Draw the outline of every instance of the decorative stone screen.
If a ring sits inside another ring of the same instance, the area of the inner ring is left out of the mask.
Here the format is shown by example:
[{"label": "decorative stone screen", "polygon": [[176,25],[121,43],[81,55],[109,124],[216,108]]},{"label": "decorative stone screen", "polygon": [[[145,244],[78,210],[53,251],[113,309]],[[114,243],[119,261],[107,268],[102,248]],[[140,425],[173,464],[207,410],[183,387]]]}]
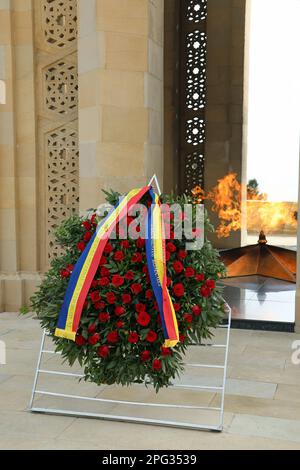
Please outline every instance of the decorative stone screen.
[{"label": "decorative stone screen", "polygon": [[36,102],[37,106],[37,124],[39,152],[39,166],[41,186],[41,221],[43,226],[41,239],[42,243],[42,263],[45,267],[51,258],[60,253],[60,249],[55,245],[53,232],[61,220],[78,211],[79,177],[78,132],[78,83],[77,60],[77,0],[42,0],[34,2],[36,29],[35,33],[37,90]]},{"label": "decorative stone screen", "polygon": [[203,186],[204,182],[204,161],[205,127],[206,83],[206,55],[207,39],[206,34],[207,0],[181,0],[180,5],[180,18],[179,23],[180,41],[179,56],[178,60],[180,73],[179,88],[180,99],[179,100],[179,112],[178,112],[180,136],[179,148],[180,160],[180,190],[188,192],[197,185]]}]

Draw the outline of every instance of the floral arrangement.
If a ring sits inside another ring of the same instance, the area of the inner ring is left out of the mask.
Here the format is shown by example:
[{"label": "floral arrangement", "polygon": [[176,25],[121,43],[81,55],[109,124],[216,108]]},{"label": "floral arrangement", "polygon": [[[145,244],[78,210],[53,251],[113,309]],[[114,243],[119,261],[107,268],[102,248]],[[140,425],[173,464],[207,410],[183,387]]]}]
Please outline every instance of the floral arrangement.
[{"label": "floral arrangement", "polygon": [[[95,211],[89,211],[90,216],[83,218],[73,216],[63,222],[56,231],[57,242],[64,248],[64,254],[54,259],[40,286],[32,299],[32,306],[42,324],[52,335],[57,349],[71,366],[77,360],[84,369],[84,379],[99,384],[115,384],[128,385],[136,383],[152,384],[157,391],[162,387],[169,386],[174,378],[183,372],[183,359],[189,344],[211,337],[214,329],[222,320],[225,309],[225,305],[220,288],[215,284],[219,277],[225,275],[225,267],[220,261],[218,253],[206,239],[201,250],[186,251],[186,238],[179,240],[174,238],[174,219],[170,221],[170,236],[166,243],[166,253],[168,286],[175,310],[179,328],[179,342],[173,349],[164,347],[164,339],[160,316],[151,286],[147,266],[145,250],[145,240],[141,237],[137,239],[112,239],[107,244],[84,306],[75,342],[53,336],[70,276],[77,260],[91,238],[99,222],[99,218]],[[166,204],[176,203],[183,207],[190,199],[186,197],[161,196],[161,201]],[[105,193],[108,203],[115,205],[120,195],[113,191]],[[205,231],[213,230],[205,215]],[[127,225],[135,221],[132,217],[127,217]],[[117,233],[122,227],[117,226]]]}]

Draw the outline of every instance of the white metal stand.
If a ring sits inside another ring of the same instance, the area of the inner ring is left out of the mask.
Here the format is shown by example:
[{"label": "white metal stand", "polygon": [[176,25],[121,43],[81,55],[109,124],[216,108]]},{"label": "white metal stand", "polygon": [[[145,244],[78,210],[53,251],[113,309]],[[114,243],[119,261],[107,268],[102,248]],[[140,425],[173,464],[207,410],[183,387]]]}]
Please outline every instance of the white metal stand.
[{"label": "white metal stand", "polygon": [[[171,387],[196,391],[200,393],[204,391],[212,391],[220,394],[220,406],[203,406],[148,402],[89,397],[78,394],[70,394],[47,391],[41,387],[38,388],[38,383],[41,375],[47,375],[68,377],[76,380],[83,378],[83,374],[74,373],[70,371],[60,371],[48,369],[45,366],[41,367],[44,356],[55,355],[62,354],[51,349],[45,349],[45,341],[48,334],[44,329],[39,353],[33,386],[29,409],[32,412],[79,417],[96,418],[107,420],[173,427],[187,429],[218,431],[223,431],[225,393],[229,345],[231,321],[231,309],[227,305],[228,318],[226,324],[219,325],[218,328],[225,332],[225,341],[221,344],[215,344],[211,342],[203,344],[193,344],[190,346],[195,346],[211,350],[211,348],[217,348],[225,353],[221,364],[191,363],[186,364],[187,367],[195,368],[199,370],[222,370],[221,384],[217,386],[209,384],[205,385],[177,383]],[[141,408],[177,409],[190,410],[204,410],[216,412],[218,417],[216,423],[212,424],[178,421],[163,419],[146,418],[116,414],[103,413],[73,410],[68,410],[64,408],[57,408],[45,407],[36,405],[37,397],[43,396],[51,397],[63,400],[66,399],[106,404],[125,405]],[[161,193],[156,175],[154,175],[149,184],[155,183],[159,193]]]}]

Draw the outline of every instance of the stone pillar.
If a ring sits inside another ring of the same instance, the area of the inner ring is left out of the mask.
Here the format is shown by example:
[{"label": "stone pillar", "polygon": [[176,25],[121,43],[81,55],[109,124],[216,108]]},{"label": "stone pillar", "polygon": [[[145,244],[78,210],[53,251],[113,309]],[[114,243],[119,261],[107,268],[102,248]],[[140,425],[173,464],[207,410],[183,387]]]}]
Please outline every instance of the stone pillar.
[{"label": "stone pillar", "polygon": [[155,171],[162,182],[163,174],[163,4],[163,0],[125,0],[118,2],[107,0],[78,0],[79,14],[79,119],[80,165],[80,208],[84,210],[97,205],[103,199],[101,189],[115,188],[122,191],[145,184]]},{"label": "stone pillar", "polygon": [[[207,30],[208,41],[207,58],[207,96],[206,119],[207,126],[206,132],[205,167],[205,187],[208,191],[215,186],[218,180],[230,172],[235,172],[240,182],[244,183],[243,200],[246,196],[246,166],[243,162],[243,152],[244,68],[245,32],[246,0],[208,0]],[[230,238],[218,240],[214,237],[213,242],[215,247],[228,248],[240,246],[244,241],[245,231],[242,230],[231,234]],[[210,216],[213,223],[217,226],[218,218],[212,213]]]},{"label": "stone pillar", "polygon": [[[298,228],[297,249],[297,278],[296,297],[296,301],[295,322],[295,331],[300,334],[300,254],[299,256],[300,250],[300,226],[298,223]],[[298,215],[300,212],[300,183],[299,186],[298,207]],[[299,182],[300,180],[300,165],[299,167]],[[299,160],[300,158],[300,146],[299,148]]]},{"label": "stone pillar", "polygon": [[34,98],[34,57],[32,31],[32,9],[31,1],[9,0],[0,2],[0,80],[4,80],[6,91],[6,97],[5,104],[0,104],[0,310],[14,311],[27,304],[39,278],[38,271],[37,242],[37,212],[36,168]]}]

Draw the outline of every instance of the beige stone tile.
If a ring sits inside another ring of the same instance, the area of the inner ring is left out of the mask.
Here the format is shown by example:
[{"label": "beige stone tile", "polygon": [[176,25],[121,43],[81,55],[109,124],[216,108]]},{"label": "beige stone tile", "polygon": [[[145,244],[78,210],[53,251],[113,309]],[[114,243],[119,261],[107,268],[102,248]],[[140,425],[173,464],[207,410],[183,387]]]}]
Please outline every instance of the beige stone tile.
[{"label": "beige stone tile", "polygon": [[140,72],[124,71],[102,70],[99,76],[100,84],[100,95],[99,99],[101,105],[108,106],[140,108],[144,106],[144,73]]},{"label": "beige stone tile", "polygon": [[136,0],[123,0],[119,3],[113,2],[110,0],[97,0],[97,14],[101,16],[109,18],[134,18],[135,20],[143,18],[147,18],[148,14],[148,5],[146,1]]},{"label": "beige stone tile", "polygon": [[129,161],[132,168],[132,172],[134,175],[142,177],[144,174],[144,147],[143,143],[116,143],[113,142],[109,143],[98,143],[97,148],[97,172],[104,177],[108,177],[112,179],[115,177],[122,177],[128,168],[128,163]]},{"label": "beige stone tile", "polygon": [[122,33],[127,33],[132,34],[133,30],[137,34],[141,36],[146,36],[148,33],[148,17],[143,18],[139,18],[137,22],[135,18],[121,17],[108,17],[102,16],[102,12],[100,9],[97,19],[97,27],[99,31],[106,31]]},{"label": "beige stone tile", "polygon": [[[289,401],[285,396],[285,400],[277,399],[255,398],[247,396],[226,395],[225,402],[225,407],[226,411],[236,414],[252,414],[257,416],[261,416],[277,418],[300,421],[300,406],[299,402]],[[219,402],[219,398],[217,395],[212,402],[210,406],[216,406]]]},{"label": "beige stone tile", "polygon": [[0,12],[0,22],[1,26],[0,31],[0,44],[5,45],[7,45],[11,43],[11,26],[10,17],[11,13],[5,9],[1,9]]},{"label": "beige stone tile", "polygon": [[280,400],[288,401],[291,403],[300,403],[300,390],[299,385],[278,384],[278,385],[274,398],[276,400]]},{"label": "beige stone tile", "polygon": [[94,106],[95,107],[83,108],[79,110],[79,130],[80,138],[81,142],[90,141],[96,141],[101,139],[101,112],[99,108]]},{"label": "beige stone tile", "polygon": [[146,109],[142,108],[131,108],[107,107],[107,106],[103,108],[102,129],[103,142],[126,143],[141,143],[147,141],[148,129],[148,113]]},{"label": "beige stone tile", "polygon": [[41,449],[48,444],[49,440],[47,439],[41,439],[37,437],[32,439],[24,437],[21,439],[18,437],[9,437],[1,436],[0,441],[0,450],[34,450]]},{"label": "beige stone tile", "polygon": [[67,427],[74,421],[74,418],[70,417],[53,416],[27,412],[4,412],[0,411],[0,436],[11,437],[18,437],[21,439],[26,438],[24,439],[38,438],[42,440],[46,438],[55,438],[62,434]]},{"label": "beige stone tile", "polygon": [[268,417],[255,416],[253,415],[239,414],[241,415],[235,415],[233,420],[229,429],[229,433],[241,435],[264,437],[266,438],[277,439],[300,443],[300,421],[283,419]]}]

